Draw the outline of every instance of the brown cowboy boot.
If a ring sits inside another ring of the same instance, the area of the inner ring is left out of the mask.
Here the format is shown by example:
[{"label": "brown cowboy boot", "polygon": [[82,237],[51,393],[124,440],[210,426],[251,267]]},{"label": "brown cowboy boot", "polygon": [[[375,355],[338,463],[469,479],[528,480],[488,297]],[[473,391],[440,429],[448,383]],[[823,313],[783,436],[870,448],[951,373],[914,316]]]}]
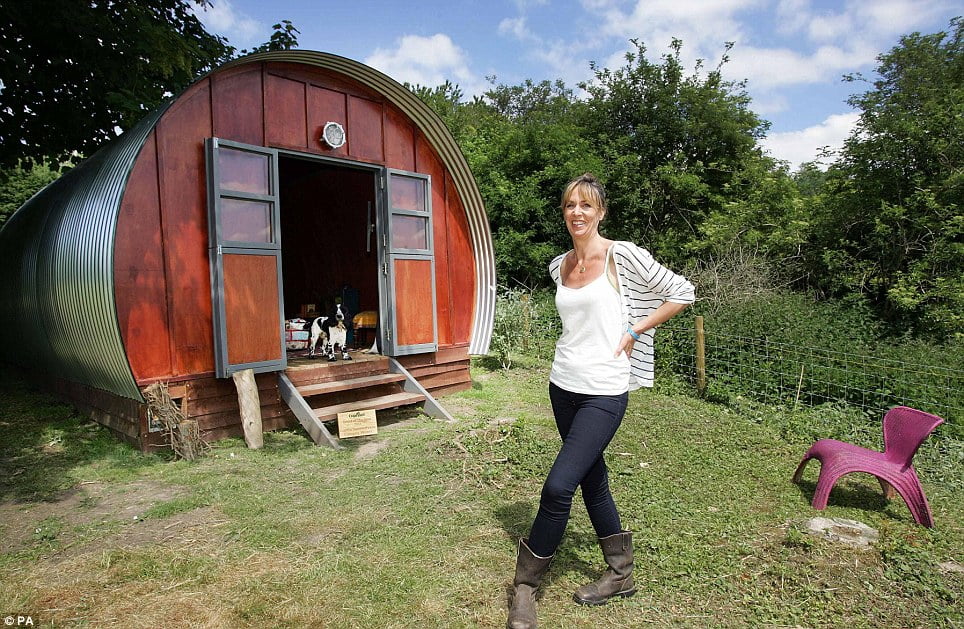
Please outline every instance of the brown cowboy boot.
[{"label": "brown cowboy boot", "polygon": [[602,605],[615,596],[626,597],[632,596],[636,591],[632,575],[634,563],[633,555],[632,532],[625,531],[620,533],[599,539],[605,560],[609,567],[598,581],[579,587],[574,595],[574,599],[577,603],[585,605]]},{"label": "brown cowboy boot", "polygon": [[520,539],[515,576],[513,581],[514,589],[513,598],[509,611],[507,625],[508,629],[537,629],[537,622],[535,596],[551,561],[552,557],[540,557],[534,554],[528,546],[527,539]]}]

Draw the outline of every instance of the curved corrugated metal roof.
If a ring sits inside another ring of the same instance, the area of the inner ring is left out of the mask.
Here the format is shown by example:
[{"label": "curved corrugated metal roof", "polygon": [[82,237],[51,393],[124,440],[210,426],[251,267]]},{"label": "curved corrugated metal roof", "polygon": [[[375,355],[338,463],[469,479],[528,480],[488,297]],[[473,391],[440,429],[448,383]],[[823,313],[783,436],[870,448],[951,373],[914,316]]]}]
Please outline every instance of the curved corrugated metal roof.
[{"label": "curved corrugated metal roof", "polygon": [[452,178],[465,208],[474,256],[476,289],[474,315],[469,348],[469,354],[486,354],[489,347],[494,321],[496,289],[495,260],[491,232],[481,195],[465,158],[450,132],[436,113],[408,89],[393,79],[375,69],[353,60],[323,52],[292,50],[253,54],[230,62],[219,69],[255,62],[289,62],[315,66],[340,73],[356,80],[381,94],[410,118],[432,144]]},{"label": "curved corrugated metal roof", "polygon": [[115,307],[113,261],[115,229],[123,195],[132,166],[147,137],[165,109],[165,105],[35,195],[10,218],[0,231],[0,265],[11,273],[0,286],[0,310],[4,322],[0,329],[0,337],[7,357],[14,362],[51,375],[141,401],[142,397],[136,384],[123,345]]},{"label": "curved corrugated metal roof", "polygon": [[[8,279],[0,285],[0,341],[9,359],[65,379],[142,401],[123,346],[114,300],[113,252],[116,226],[125,187],[139,150],[173,99],[29,200],[0,228],[0,268],[8,269]],[[229,63],[211,72],[243,64],[267,61],[301,63],[339,72],[374,89],[410,117],[434,147],[451,176],[466,210],[475,263],[476,296],[469,354],[487,353],[493,328],[496,289],[495,262],[490,230],[481,196],[463,154],[440,118],[404,86],[368,66],[336,55],[307,51],[283,51],[252,55]]]}]

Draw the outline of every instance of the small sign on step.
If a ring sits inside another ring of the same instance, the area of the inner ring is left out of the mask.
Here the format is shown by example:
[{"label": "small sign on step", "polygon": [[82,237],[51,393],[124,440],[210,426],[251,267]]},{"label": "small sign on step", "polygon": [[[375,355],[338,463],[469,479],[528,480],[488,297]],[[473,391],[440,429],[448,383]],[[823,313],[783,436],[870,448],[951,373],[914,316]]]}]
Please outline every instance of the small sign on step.
[{"label": "small sign on step", "polygon": [[339,438],[345,438],[363,436],[377,434],[376,410],[372,409],[367,409],[338,413],[337,417]]}]

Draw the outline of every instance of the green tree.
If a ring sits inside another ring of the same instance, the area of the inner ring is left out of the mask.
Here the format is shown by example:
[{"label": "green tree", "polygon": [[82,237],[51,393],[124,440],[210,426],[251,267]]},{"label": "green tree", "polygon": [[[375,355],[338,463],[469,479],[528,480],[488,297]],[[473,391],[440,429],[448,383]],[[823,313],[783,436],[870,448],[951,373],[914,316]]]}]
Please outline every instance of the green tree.
[{"label": "green tree", "polygon": [[0,228],[14,212],[39,190],[59,177],[59,172],[50,168],[45,164],[37,164],[32,169],[12,168],[0,172]]},{"label": "green tree", "polygon": [[250,51],[244,49],[240,51],[240,55],[251,54],[270,51],[289,50],[298,46],[298,42],[297,35],[301,33],[292,23],[290,20],[284,20],[272,26],[273,32],[268,41],[261,44],[255,47]]},{"label": "green tree", "polygon": [[[0,66],[0,142],[5,147],[0,157],[0,225],[37,191],[55,179],[63,168],[70,168],[70,156],[89,154],[135,122],[166,98],[184,88],[201,73],[237,54],[226,39],[206,33],[186,0],[165,0],[142,7],[136,3],[103,3],[79,0],[34,0],[22,3],[0,3],[0,48],[7,63]],[[271,39],[252,49],[250,53],[297,48],[299,32],[288,19],[274,25]],[[200,8],[210,6],[209,0],[193,0]],[[43,19],[48,15],[58,15],[58,20]]]},{"label": "green tree", "polygon": [[946,32],[924,35],[916,33],[903,37],[891,51],[878,57],[877,77],[870,90],[852,97],[848,102],[861,112],[858,125],[843,147],[839,160],[828,169],[825,193],[811,205],[816,226],[810,261],[818,286],[833,296],[864,296],[897,333],[908,329],[944,335],[964,331],[964,126],[964,21],[957,17]]},{"label": "green tree", "polygon": [[750,99],[742,83],[723,80],[721,71],[728,58],[725,53],[719,66],[707,71],[699,60],[692,75],[685,72],[681,61],[682,41],[674,39],[670,51],[657,64],[647,60],[645,45],[632,39],[635,50],[626,54],[626,66],[615,70],[594,68],[595,79],[584,88],[591,94],[586,125],[606,159],[610,202],[619,228],[617,236],[648,245],[662,258],[676,263],[700,236],[700,225],[711,213],[720,211],[747,186],[734,184],[738,178],[746,179],[753,172],[765,172],[770,169],[757,167],[762,156],[757,144],[769,125],[749,109]]},{"label": "green tree", "polygon": [[503,285],[510,287],[521,285],[531,288],[548,284],[547,266],[553,257],[570,246],[559,209],[559,194],[567,181],[581,172],[601,170],[602,164],[580,126],[577,111],[585,106],[562,81],[527,82],[517,86],[495,85],[482,97],[464,103],[460,89],[449,83],[434,89],[414,88],[415,93],[442,117],[458,142],[473,172],[484,200],[492,227],[498,274]]},{"label": "green tree", "polygon": [[562,82],[527,82],[517,86],[496,86],[485,95],[492,112],[474,144],[470,162],[478,179],[491,221],[495,226],[494,245],[498,267],[504,283],[510,286],[521,284],[530,288],[549,284],[547,266],[553,257],[571,246],[561,215],[559,195],[567,181],[585,171],[603,171],[603,162],[581,124],[586,104],[575,97],[573,91]]},{"label": "green tree", "polygon": [[33,0],[0,2],[0,80],[3,86],[0,96],[0,167],[27,166],[47,160],[55,165],[75,153],[88,154],[122,130],[127,129],[170,94],[179,92],[202,72],[230,58],[234,51],[224,38],[208,33],[191,9],[193,5],[210,6],[209,0],[157,0],[150,2],[102,2],[91,0]]}]

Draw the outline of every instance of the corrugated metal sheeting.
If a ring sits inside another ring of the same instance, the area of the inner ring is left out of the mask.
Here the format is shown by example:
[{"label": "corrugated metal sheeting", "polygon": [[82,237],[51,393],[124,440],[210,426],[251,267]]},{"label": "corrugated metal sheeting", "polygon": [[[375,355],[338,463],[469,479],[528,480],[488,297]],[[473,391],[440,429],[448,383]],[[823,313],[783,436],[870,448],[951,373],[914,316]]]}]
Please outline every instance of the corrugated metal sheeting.
[{"label": "corrugated metal sheeting", "polygon": [[34,370],[143,402],[123,347],[114,301],[113,264],[114,238],[122,197],[134,160],[166,105],[34,196],[7,221],[0,233],[0,265],[9,273],[0,286],[0,334],[6,359]]}]

